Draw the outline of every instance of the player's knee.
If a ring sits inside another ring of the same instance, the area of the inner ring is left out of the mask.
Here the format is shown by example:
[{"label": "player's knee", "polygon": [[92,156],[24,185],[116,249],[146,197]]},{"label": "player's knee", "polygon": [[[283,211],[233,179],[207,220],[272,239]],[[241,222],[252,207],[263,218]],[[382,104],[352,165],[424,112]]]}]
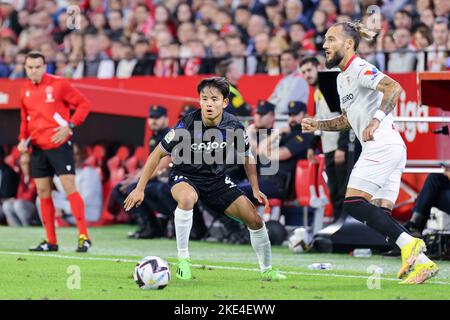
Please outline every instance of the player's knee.
[{"label": "player's knee", "polygon": [[39,186],[41,187],[37,187],[36,190],[39,197],[39,198],[43,199],[50,198],[51,196],[51,189],[48,189],[50,188]]},{"label": "player's knee", "polygon": [[258,230],[262,228],[263,226],[263,222],[261,218],[256,212],[256,209],[252,217],[248,222],[247,220],[247,227],[252,230]]},{"label": "player's knee", "polygon": [[181,196],[178,201],[178,207],[179,207],[184,210],[189,210],[193,209],[194,206],[197,201],[197,198],[195,194],[188,194]]}]

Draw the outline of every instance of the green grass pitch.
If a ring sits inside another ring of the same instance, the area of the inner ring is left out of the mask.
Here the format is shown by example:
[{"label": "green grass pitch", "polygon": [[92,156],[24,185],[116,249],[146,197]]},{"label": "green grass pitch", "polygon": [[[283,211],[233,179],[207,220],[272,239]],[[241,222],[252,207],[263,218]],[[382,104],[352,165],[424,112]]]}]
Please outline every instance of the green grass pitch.
[{"label": "green grass pitch", "polygon": [[[428,283],[416,286],[401,286],[394,277],[400,265],[399,258],[375,256],[368,258],[359,258],[338,254],[293,254],[285,247],[273,247],[273,265],[288,275],[288,280],[279,282],[260,282],[256,257],[250,245],[231,245],[191,240],[190,247],[194,280],[182,281],[174,277],[175,266],[171,263],[172,279],[164,290],[150,291],[140,290],[133,280],[132,275],[136,262],[144,256],[155,255],[165,259],[172,263],[176,261],[176,245],[174,240],[126,240],[126,233],[135,227],[122,225],[90,229],[93,246],[88,254],[75,253],[77,232],[74,228],[57,228],[60,251],[55,253],[32,253],[27,251],[28,247],[36,245],[43,236],[43,228],[20,228],[0,227],[0,299],[84,299],[88,300],[117,299],[178,300],[201,299],[226,300],[230,299],[269,300],[286,299],[291,300],[356,299],[380,299],[395,300],[418,299],[450,299],[450,262],[437,261],[440,268],[438,276]],[[333,265],[333,270],[308,270],[307,266],[315,262],[327,262]],[[380,277],[368,271],[375,267],[383,268],[383,273]],[[73,275],[79,271],[79,288],[74,288]]]}]

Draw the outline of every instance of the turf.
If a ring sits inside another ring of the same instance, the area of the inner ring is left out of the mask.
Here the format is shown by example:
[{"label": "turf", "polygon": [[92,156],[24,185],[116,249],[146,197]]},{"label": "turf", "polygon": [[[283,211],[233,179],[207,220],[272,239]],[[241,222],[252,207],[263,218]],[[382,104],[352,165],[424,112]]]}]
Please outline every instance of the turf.
[{"label": "turf", "polygon": [[[376,256],[369,258],[358,258],[336,254],[293,254],[285,247],[273,247],[273,265],[288,275],[288,280],[279,282],[260,282],[256,259],[250,245],[233,245],[193,241],[189,245],[194,266],[193,271],[194,279],[190,281],[180,281],[174,277],[164,290],[152,291],[140,290],[132,279],[132,274],[136,261],[147,255],[159,256],[171,262],[176,262],[176,246],[174,240],[130,240],[124,235],[134,227],[123,225],[90,229],[93,246],[88,254],[74,253],[76,242],[76,230],[72,228],[61,228],[57,230],[61,250],[55,253],[30,253],[25,249],[38,243],[43,234],[42,228],[20,228],[0,227],[0,299],[143,299],[186,300],[195,299],[210,300],[234,299],[263,300],[292,299],[298,300],[345,299],[385,299],[389,300],[424,299],[450,299],[450,262],[439,261],[440,274],[428,283],[417,286],[400,286],[395,278],[400,259]],[[333,265],[332,271],[308,270],[307,266],[315,262],[327,262]],[[371,265],[384,269],[377,289],[368,289],[377,285],[377,278],[367,271]],[[80,289],[70,289],[74,275],[73,270],[80,270]],[[173,276],[175,271],[172,263],[171,270]]]}]

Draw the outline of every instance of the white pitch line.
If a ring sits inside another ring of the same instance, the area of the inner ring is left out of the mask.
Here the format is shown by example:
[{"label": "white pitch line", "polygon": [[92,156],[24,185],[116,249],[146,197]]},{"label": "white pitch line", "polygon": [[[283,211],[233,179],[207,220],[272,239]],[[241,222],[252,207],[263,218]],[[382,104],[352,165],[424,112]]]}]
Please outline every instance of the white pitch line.
[{"label": "white pitch line", "polygon": [[[49,257],[63,259],[81,260],[90,261],[102,261],[119,262],[136,263],[140,260],[136,260],[117,258],[108,258],[88,257],[68,256],[46,253],[13,252],[4,251],[0,251],[0,254],[7,255],[17,255],[39,257]],[[367,276],[350,275],[346,275],[331,273],[313,273],[290,271],[286,271],[281,273],[287,274],[307,276],[335,277],[340,278],[344,278],[367,279],[369,275]],[[204,269],[212,268],[213,269],[233,270],[244,271],[259,272],[259,269],[253,268],[236,267],[228,266],[212,265],[192,264],[193,267]],[[430,281],[426,283],[445,285],[450,285],[450,282],[436,281]],[[381,280],[394,281],[399,281],[399,279],[393,278],[380,277]],[[176,263],[169,263],[173,265]]]}]

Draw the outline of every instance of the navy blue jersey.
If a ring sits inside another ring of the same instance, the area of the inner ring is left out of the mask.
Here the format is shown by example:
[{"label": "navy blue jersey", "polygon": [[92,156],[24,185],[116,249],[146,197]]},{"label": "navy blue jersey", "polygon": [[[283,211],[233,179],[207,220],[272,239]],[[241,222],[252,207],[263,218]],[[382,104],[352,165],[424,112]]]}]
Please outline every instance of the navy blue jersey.
[{"label": "navy blue jersey", "polygon": [[236,117],[226,112],[223,113],[221,121],[217,126],[206,126],[203,122],[201,116],[201,109],[196,111],[186,114],[166,135],[159,145],[164,152],[171,155],[174,165],[173,169],[178,173],[189,177],[200,178],[213,179],[222,177],[225,173],[227,159],[234,159],[234,157],[230,157],[229,152],[237,152],[240,156],[248,155],[250,151],[248,138],[246,136],[244,127]]}]

